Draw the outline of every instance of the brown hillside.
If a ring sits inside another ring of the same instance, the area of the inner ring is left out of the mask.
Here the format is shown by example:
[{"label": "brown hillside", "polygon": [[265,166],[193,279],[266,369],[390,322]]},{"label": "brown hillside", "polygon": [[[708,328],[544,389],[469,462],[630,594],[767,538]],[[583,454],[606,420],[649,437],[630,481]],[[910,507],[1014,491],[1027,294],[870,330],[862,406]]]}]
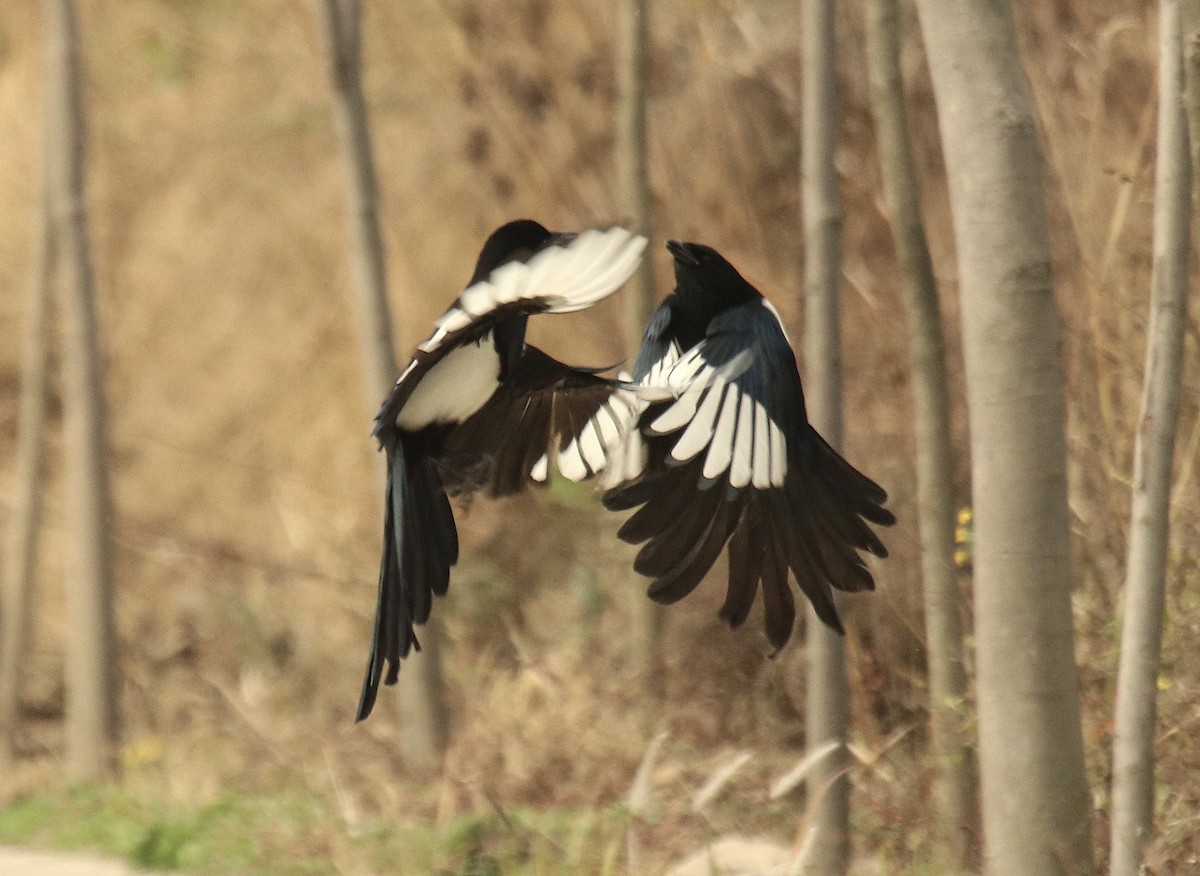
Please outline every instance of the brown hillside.
[{"label": "brown hillside", "polygon": [[[587,491],[531,495],[503,505],[478,502],[460,517],[465,558],[437,612],[446,622],[457,734],[444,781],[430,786],[394,767],[394,710],[385,706],[365,726],[351,724],[374,608],[379,519],[370,418],[378,399],[364,397],[351,296],[341,174],[313,5],[299,0],[82,0],[90,138],[90,193],[110,417],[129,784],[193,802],[230,790],[302,789],[350,820],[373,824],[450,818],[491,807],[604,807],[622,799],[655,726],[671,731],[655,786],[663,815],[650,834],[655,862],[689,851],[716,829],[792,836],[800,809],[766,805],[764,787],[795,761],[801,732],[795,676],[802,644],[770,663],[756,619],[732,633],[714,619],[723,594],[715,581],[669,613],[668,703],[643,703],[625,661],[632,552],[612,539],[617,521],[596,511]],[[395,320],[404,355],[463,285],[484,236],[503,220],[526,215],[560,228],[618,220],[613,150],[612,4],[448,1],[366,4],[365,61]],[[1148,291],[1153,157],[1155,21],[1151,4],[1059,2],[1021,5],[1019,24],[1042,127],[1059,294],[1067,324],[1078,635],[1093,788],[1103,810],[1132,437],[1139,397]],[[926,853],[918,820],[930,773],[923,756],[924,685],[906,334],[872,141],[858,5],[849,3],[840,25],[843,119],[839,161],[845,210],[846,455],[888,487],[898,517],[875,595],[855,598],[851,647],[856,740],[871,751],[909,723],[918,727],[889,752],[886,768],[858,773],[862,847],[902,866]],[[715,244],[770,295],[799,334],[797,13],[792,4],[705,1],[654,4],[650,135],[658,233]],[[1200,360],[1194,318],[1187,347],[1161,713],[1162,872],[1200,850],[1200,668],[1185,656],[1200,634]],[[42,129],[42,35],[36,4],[9,3],[0,31],[0,290],[0,460],[13,458],[22,302]],[[960,501],[970,501],[953,251],[933,107],[920,46],[910,33],[904,55],[930,235],[948,317]],[[61,495],[50,492],[31,696],[43,718],[28,724],[17,791],[56,775],[61,690]],[[623,358],[615,302],[578,317],[540,320],[532,339],[571,363],[609,364]],[[729,749],[758,751],[712,823],[690,813],[688,799]],[[669,264],[659,242],[652,252],[662,291],[669,289]],[[309,854],[337,858],[346,851],[317,837]],[[0,495],[10,495],[11,465],[1,466]],[[61,469],[56,418],[50,470]]]}]

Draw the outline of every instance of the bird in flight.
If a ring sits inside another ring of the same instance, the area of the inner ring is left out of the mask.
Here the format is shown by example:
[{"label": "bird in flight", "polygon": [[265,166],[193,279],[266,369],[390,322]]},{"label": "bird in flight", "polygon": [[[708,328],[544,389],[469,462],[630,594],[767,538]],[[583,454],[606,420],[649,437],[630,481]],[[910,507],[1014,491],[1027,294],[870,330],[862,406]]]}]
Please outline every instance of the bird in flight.
[{"label": "bird in flight", "polygon": [[883,506],[887,492],[844,460],[808,422],[795,358],[775,307],[718,252],[703,244],[669,241],[677,285],[649,320],[632,380],[643,392],[633,396],[634,420],[606,461],[603,502],[611,511],[636,511],[623,523],[618,536],[631,544],[644,544],[635,558],[634,570],[653,579],[647,594],[659,603],[672,604],[693,591],[728,543],[729,571],[726,599],[718,615],[734,628],[746,620],[761,583],[767,638],[776,650],[784,646],[793,631],[795,608],[788,582],[789,569],[822,622],[844,633],[831,592],[873,590],[875,584],[858,550],[885,557],[888,551],[868,524],[891,525],[896,517]]},{"label": "bird in flight", "polygon": [[595,370],[568,366],[525,342],[526,323],[531,314],[571,312],[587,308],[616,291],[639,265],[646,240],[621,228],[554,234],[532,220],[517,220],[500,227],[485,242],[467,287],[437,322],[434,333],[419,345],[378,413],[374,432],[387,456],[385,523],[373,641],[357,714],[360,722],[372,712],[380,683],[395,684],[401,659],[420,646],[413,627],[428,621],[433,595],[444,595],[458,554],[457,532],[448,496],[480,493],[495,497],[513,494],[532,481],[546,481],[551,456],[566,477],[578,480],[595,473],[618,438],[617,425],[629,419],[634,397]]}]

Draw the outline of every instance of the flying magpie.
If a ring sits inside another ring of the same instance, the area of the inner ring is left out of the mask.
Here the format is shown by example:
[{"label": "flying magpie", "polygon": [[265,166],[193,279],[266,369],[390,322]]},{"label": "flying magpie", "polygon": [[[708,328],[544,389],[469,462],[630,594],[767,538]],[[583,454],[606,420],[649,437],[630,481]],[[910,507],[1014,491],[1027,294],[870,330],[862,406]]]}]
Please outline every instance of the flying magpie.
[{"label": "flying magpie", "polygon": [[[374,433],[387,457],[386,506],[374,636],[357,714],[360,722],[372,712],[380,683],[395,684],[401,659],[420,647],[413,626],[428,621],[433,595],[444,595],[458,554],[457,532],[448,496],[481,492],[494,498],[515,493],[531,481],[546,481],[550,457],[565,453],[558,465],[565,475],[579,480],[599,470],[607,447],[617,443],[612,428],[599,431],[596,423],[628,419],[629,405],[613,399],[616,382],[598,376],[603,369],[570,368],[524,341],[529,315],[577,311],[593,305],[618,289],[636,269],[647,241],[621,228],[554,234],[532,220],[517,220],[500,227],[485,242],[467,287],[438,321],[433,334],[420,344],[377,415]],[[590,435],[608,435],[598,455],[592,448],[595,438],[584,440],[594,463],[585,463],[579,439],[586,425]]]},{"label": "flying magpie", "polygon": [[[637,509],[622,525],[618,536],[631,544],[645,543],[635,559],[634,570],[653,579],[647,594],[656,601],[670,605],[696,588],[728,542],[729,572],[726,600],[718,615],[734,628],[746,620],[761,582],[767,639],[778,650],[790,639],[796,613],[788,581],[789,568],[823,623],[843,634],[831,590],[858,591],[875,589],[872,577],[857,550],[885,558],[887,550],[866,522],[890,526],[896,517],[883,507],[887,492],[844,460],[808,422],[795,358],[777,311],[724,257],[706,245],[671,241],[667,245],[674,262],[676,287],[651,317],[632,378],[644,391],[633,399],[636,420],[610,455],[604,477],[604,505],[615,512]],[[663,393],[654,401],[653,388]]]}]

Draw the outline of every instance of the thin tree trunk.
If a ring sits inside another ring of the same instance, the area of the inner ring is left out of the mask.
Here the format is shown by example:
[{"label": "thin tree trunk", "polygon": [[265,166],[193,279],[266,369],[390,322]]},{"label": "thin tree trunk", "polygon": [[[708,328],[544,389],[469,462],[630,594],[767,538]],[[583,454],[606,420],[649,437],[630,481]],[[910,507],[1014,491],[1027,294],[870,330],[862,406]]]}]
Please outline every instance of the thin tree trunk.
[{"label": "thin tree trunk", "polygon": [[0,740],[0,767],[11,760],[19,711],[22,662],[28,650],[37,585],[37,564],[44,472],[46,411],[49,373],[50,325],[52,317],[52,283],[55,265],[55,245],[48,190],[48,171],[44,169],[41,191],[37,201],[32,242],[33,250],[26,295],[19,419],[16,455],[16,484],[4,566],[3,613],[0,617]]},{"label": "thin tree trunk", "polygon": [[[841,210],[834,159],[837,137],[837,122],[834,11],[834,0],[802,0],[802,71],[801,176],[805,258],[805,371],[808,414],[815,428],[837,449],[842,444],[842,363],[840,334]],[[823,625],[809,606],[806,613],[807,680],[806,692],[806,743],[810,752],[834,740],[844,744],[824,758],[808,782],[808,788],[821,788],[833,780],[815,812],[811,828],[815,832],[808,871],[816,876],[839,876],[847,871],[850,855],[848,752],[844,745],[847,736],[849,701],[843,638]]]},{"label": "thin tree trunk", "polygon": [[63,308],[65,474],[69,540],[68,571],[66,585],[68,627],[66,657],[67,708],[66,727],[67,774],[74,781],[94,781],[115,774],[118,729],[113,587],[109,540],[110,497],[106,456],[107,444],[97,321],[85,199],[85,132],[78,27],[74,0],[45,0],[49,47],[50,191],[55,232],[62,252],[65,281]]},{"label": "thin tree trunk", "polygon": [[1159,0],[1159,99],[1150,313],[1142,401],[1135,443],[1130,539],[1128,547],[1123,620],[1116,698],[1113,769],[1110,873],[1114,876],[1138,876],[1145,848],[1153,833],[1154,795],[1154,743],[1167,559],[1172,465],[1179,407],[1187,303],[1191,174],[1183,96],[1184,81],[1182,32],[1179,0]]},{"label": "thin tree trunk", "polygon": [[[347,219],[356,278],[356,296],[364,374],[371,416],[393,386],[397,373],[386,285],[385,255],[380,229],[377,186],[364,96],[361,81],[361,12],[359,0],[318,0],[320,17],[323,23],[333,97],[333,118],[340,143],[346,181]],[[410,656],[398,680],[399,719],[403,728],[400,738],[404,759],[417,767],[437,764],[449,738],[449,719],[440,654],[440,630],[433,617],[421,634],[422,650]]]},{"label": "thin tree trunk", "polygon": [[935,800],[940,827],[939,847],[946,849],[944,864],[959,873],[973,866],[977,859],[978,803],[974,759],[966,713],[967,680],[963,657],[962,606],[953,559],[954,508],[951,475],[953,466],[945,349],[937,289],[921,215],[915,167],[909,140],[900,65],[900,25],[898,0],[866,0],[866,33],[871,86],[870,91],[885,199],[889,210],[893,238],[900,266],[909,331],[909,350],[916,410],[918,505],[929,673],[932,750],[936,767]]},{"label": "thin tree trunk", "polygon": [[929,60],[947,170],[960,278],[973,479],[975,596],[982,801],[986,864],[989,873],[1016,876],[1092,873],[1090,801],[1085,775],[1072,619],[1066,471],[1064,379],[1060,355],[1061,327],[1053,289],[1041,167],[1027,81],[1021,66],[1010,6],[1001,0],[916,0]]},{"label": "thin tree trunk", "polygon": [[[652,198],[648,178],[645,80],[648,36],[648,0],[621,0],[617,71],[619,88],[617,131],[618,172],[622,207],[633,232],[650,239],[652,235]],[[660,645],[664,616],[663,608],[646,596],[644,586],[634,586],[630,591],[633,599],[634,643],[632,658],[648,692],[653,696],[661,692]],[[652,264],[651,259],[644,259],[632,278],[624,298],[624,337],[629,367],[637,356],[645,329],[655,305]]]}]

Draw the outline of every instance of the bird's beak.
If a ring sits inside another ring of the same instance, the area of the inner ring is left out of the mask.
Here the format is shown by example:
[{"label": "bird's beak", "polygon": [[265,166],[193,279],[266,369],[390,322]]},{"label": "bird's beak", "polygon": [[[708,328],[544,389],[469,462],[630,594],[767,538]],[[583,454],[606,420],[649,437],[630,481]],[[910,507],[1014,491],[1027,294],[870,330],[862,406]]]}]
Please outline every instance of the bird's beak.
[{"label": "bird's beak", "polygon": [[669,240],[667,243],[667,248],[677,263],[693,266],[699,266],[699,261],[693,253],[689,244],[676,240]]}]

